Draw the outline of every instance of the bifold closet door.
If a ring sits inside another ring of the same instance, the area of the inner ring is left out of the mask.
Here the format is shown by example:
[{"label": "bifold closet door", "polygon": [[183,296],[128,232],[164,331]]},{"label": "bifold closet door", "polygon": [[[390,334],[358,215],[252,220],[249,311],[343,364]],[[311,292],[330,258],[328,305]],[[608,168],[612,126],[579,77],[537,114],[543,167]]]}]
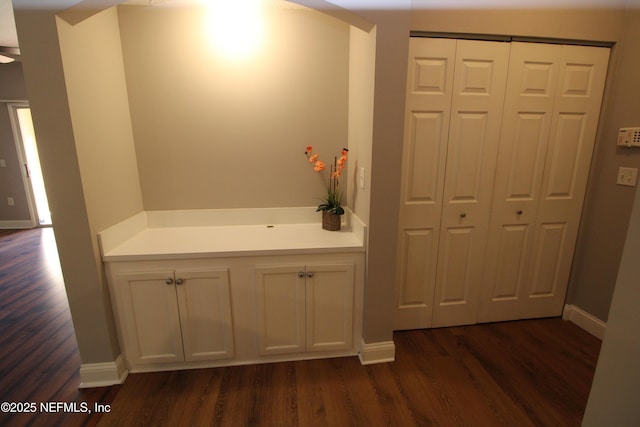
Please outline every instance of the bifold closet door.
[{"label": "bifold closet door", "polygon": [[473,281],[481,275],[491,204],[491,197],[510,47],[507,43],[442,39],[411,39],[407,91],[403,170],[400,213],[398,283],[396,290],[395,329],[403,329],[469,323],[469,312],[476,313],[479,289]]},{"label": "bifold closet door", "polygon": [[394,329],[426,328],[431,326],[442,208],[442,200],[450,118],[456,46],[456,39],[432,39],[410,38],[403,150],[403,165],[401,189],[401,203],[399,215],[398,270],[394,323]]},{"label": "bifold closet door", "polygon": [[561,315],[563,308],[595,138],[609,55],[609,48],[525,43],[512,43],[510,66],[497,168],[489,237],[478,318],[481,322]]},{"label": "bifold closet door", "polygon": [[432,326],[448,326],[475,323],[480,292],[478,277],[482,276],[492,200],[496,162],[503,108],[510,48],[508,43],[459,40],[457,46],[452,105],[449,132],[438,259],[434,300]]}]

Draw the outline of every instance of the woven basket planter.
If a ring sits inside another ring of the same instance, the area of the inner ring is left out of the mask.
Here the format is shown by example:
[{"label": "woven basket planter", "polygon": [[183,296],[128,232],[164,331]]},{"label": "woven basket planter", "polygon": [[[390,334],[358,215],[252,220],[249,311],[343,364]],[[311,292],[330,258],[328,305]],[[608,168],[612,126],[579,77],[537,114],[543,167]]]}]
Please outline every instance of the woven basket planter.
[{"label": "woven basket planter", "polygon": [[339,231],[341,227],[341,216],[333,213],[330,213],[326,211],[322,211],[322,228],[326,230],[333,231]]}]

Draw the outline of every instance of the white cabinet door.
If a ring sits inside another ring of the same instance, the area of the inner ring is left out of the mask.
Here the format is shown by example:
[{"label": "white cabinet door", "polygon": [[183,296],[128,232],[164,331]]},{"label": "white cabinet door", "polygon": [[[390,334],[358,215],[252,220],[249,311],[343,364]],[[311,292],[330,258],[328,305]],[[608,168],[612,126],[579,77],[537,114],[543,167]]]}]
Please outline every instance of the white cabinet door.
[{"label": "white cabinet door", "polygon": [[156,271],[152,272],[129,273],[118,276],[116,286],[117,304],[120,310],[121,322],[121,331],[124,341],[123,350],[129,362],[133,364],[150,364],[181,361],[184,359],[175,285],[173,283],[173,271]]},{"label": "white cabinet door", "polygon": [[594,47],[513,43],[500,149],[496,175],[496,183],[479,314],[480,322],[560,315],[563,307],[592,153],[608,62],[609,49]]},{"label": "white cabinet door", "polygon": [[229,274],[227,268],[217,270],[175,270],[177,296],[178,300],[185,361],[213,360],[233,357],[234,349],[229,280]]},{"label": "white cabinet door", "polygon": [[258,340],[260,354],[268,355],[314,351],[325,351],[349,349],[353,347],[354,267],[351,263],[330,265],[287,266],[256,268]]},{"label": "white cabinet door", "polygon": [[118,274],[114,290],[123,344],[123,351],[129,363],[134,366],[174,362],[210,360],[233,357],[233,329],[231,316],[228,269],[210,270],[169,270],[142,272],[130,272]]},{"label": "white cabinet door", "polygon": [[347,350],[353,347],[353,317],[354,295],[354,266],[350,264],[343,265],[323,265],[307,266],[306,293],[306,347],[307,351]]},{"label": "white cabinet door", "polygon": [[258,331],[258,342],[260,354],[264,355],[301,352],[305,350],[305,276],[304,266],[285,266],[281,267],[256,268],[257,315]]}]

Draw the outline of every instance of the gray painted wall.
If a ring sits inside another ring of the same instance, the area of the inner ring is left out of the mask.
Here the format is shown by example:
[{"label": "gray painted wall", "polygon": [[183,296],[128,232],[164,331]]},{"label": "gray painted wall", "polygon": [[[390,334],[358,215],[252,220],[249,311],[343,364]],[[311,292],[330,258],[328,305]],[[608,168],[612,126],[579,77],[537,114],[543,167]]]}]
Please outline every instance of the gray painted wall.
[{"label": "gray painted wall", "polygon": [[607,94],[601,118],[600,136],[594,157],[587,194],[567,301],[606,322],[615,285],[636,188],[620,186],[615,183],[619,167],[640,168],[640,148],[617,148],[616,141],[619,127],[640,127],[640,81],[637,76],[640,65],[640,11],[634,9],[627,12],[623,25],[624,33],[614,48],[608,81]]},{"label": "gray painted wall", "polygon": [[[6,102],[0,102],[0,158],[5,161],[6,167],[0,168],[0,225],[4,221],[17,221],[30,220],[30,215],[22,177],[22,166],[19,161]],[[26,100],[27,96],[21,64],[17,61],[9,64],[0,64],[0,100],[7,101]],[[7,197],[12,197],[15,204],[10,207],[7,203]]]},{"label": "gray painted wall", "polygon": [[640,248],[640,191],[636,191],[636,195],[622,258],[606,331],[583,421],[583,427],[616,426],[640,426],[640,407],[637,400],[640,395],[640,335],[637,331],[637,325],[640,325],[640,311],[637,307],[637,303],[640,299],[640,287],[637,282],[640,275],[640,264],[637,259]]}]

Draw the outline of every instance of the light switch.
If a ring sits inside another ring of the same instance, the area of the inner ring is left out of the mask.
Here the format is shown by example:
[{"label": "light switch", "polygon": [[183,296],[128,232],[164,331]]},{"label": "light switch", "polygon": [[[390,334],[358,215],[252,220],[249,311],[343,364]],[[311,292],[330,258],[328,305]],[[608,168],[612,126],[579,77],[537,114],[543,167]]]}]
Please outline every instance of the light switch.
[{"label": "light switch", "polygon": [[360,189],[364,189],[365,187],[365,168],[363,167],[362,166],[359,170],[359,187]]},{"label": "light switch", "polygon": [[620,167],[618,172],[617,183],[618,185],[622,185],[635,187],[637,183],[637,179],[638,169],[636,168],[632,168]]},{"label": "light switch", "polygon": [[4,159],[0,159],[0,167],[4,168],[5,166],[6,168],[6,161]]}]

